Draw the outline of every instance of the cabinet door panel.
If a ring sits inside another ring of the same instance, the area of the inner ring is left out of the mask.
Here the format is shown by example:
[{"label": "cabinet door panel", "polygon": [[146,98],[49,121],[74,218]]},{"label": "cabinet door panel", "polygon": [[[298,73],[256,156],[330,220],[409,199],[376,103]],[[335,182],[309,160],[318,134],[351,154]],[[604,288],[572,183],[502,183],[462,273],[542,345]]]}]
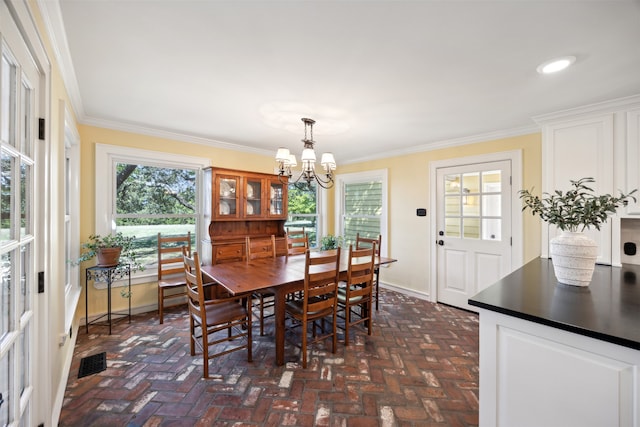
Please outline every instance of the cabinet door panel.
[{"label": "cabinet door panel", "polygon": [[228,218],[226,219],[240,218],[241,212],[240,194],[241,188],[241,180],[239,176],[225,175],[216,175],[214,191],[217,192],[215,199],[217,202],[213,214],[214,218],[221,219]]},{"label": "cabinet door panel", "polygon": [[[551,193],[557,190],[565,191],[570,188],[570,181],[586,177],[591,177],[595,179],[595,184],[591,186],[596,194],[613,193],[613,113],[590,118],[570,121],[546,126],[544,132],[544,150],[543,159],[545,170],[543,181],[543,191]],[[612,251],[611,238],[612,232],[611,223],[608,222],[601,227],[600,231],[590,230],[586,232],[589,236],[597,242],[599,251],[597,263],[612,264]],[[548,256],[548,241],[560,233],[555,227],[549,226],[547,237],[543,239],[543,256]]]},{"label": "cabinet door panel", "polygon": [[[623,191],[627,192],[636,189],[640,189],[640,109],[636,109],[626,113],[627,125],[626,156],[626,187]],[[629,203],[627,207],[626,213],[632,215],[640,215],[640,196],[636,195],[639,201]]]}]

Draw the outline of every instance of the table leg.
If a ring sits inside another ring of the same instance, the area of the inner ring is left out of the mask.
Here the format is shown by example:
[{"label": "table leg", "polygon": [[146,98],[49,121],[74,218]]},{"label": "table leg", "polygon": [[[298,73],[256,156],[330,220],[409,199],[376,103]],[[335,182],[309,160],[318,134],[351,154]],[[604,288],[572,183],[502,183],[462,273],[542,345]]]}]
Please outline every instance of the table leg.
[{"label": "table leg", "polygon": [[280,366],[284,365],[285,322],[285,311],[286,293],[276,288],[274,292],[275,329],[276,347],[276,365]]},{"label": "table leg", "polygon": [[89,271],[86,271],[85,278],[85,323],[86,333],[88,334],[89,330],[88,325],[89,325],[88,316],[88,287],[89,275],[90,275]]},{"label": "table leg", "polygon": [[107,284],[108,292],[108,307],[107,312],[109,331],[109,335],[113,334],[112,333],[112,327],[111,306],[111,283],[112,285],[111,271],[109,271],[108,274]]}]

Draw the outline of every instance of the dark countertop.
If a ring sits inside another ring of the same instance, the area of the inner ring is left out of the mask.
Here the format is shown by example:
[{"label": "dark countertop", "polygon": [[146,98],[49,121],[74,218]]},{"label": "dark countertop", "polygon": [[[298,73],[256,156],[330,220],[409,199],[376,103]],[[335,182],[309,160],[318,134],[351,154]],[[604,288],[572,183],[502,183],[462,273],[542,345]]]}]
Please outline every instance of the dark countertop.
[{"label": "dark countertop", "polygon": [[555,277],[551,260],[538,258],[530,262],[468,300],[470,305],[598,339],[638,350],[640,350],[640,266],[626,265],[619,267],[596,265],[591,284],[587,287],[577,287],[558,283]]}]

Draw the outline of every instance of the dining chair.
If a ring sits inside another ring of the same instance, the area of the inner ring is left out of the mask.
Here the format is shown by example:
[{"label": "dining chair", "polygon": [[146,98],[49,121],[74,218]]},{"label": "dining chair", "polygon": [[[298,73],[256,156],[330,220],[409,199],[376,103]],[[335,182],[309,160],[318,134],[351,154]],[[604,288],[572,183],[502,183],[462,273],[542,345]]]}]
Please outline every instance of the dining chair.
[{"label": "dining chair", "polygon": [[[225,292],[209,292],[217,297],[205,299],[205,292],[198,253],[194,252],[192,257],[187,256],[186,247],[183,253],[184,271],[188,296],[190,325],[190,355],[196,356],[196,345],[203,355],[203,378],[209,378],[209,360],[238,350],[247,349],[247,361],[252,362],[252,325],[251,304],[249,295],[243,294],[231,296]],[[242,343],[219,345],[223,343],[232,342],[240,339]],[[212,352],[217,345],[221,351]],[[222,287],[215,283],[207,286]]]},{"label": "dining chair", "polygon": [[[307,345],[332,338],[332,352],[335,353],[337,344],[336,321],[337,294],[339,274],[340,256],[340,247],[334,253],[318,255],[311,257],[311,251],[306,251],[303,298],[287,301],[285,305],[285,314],[293,323],[292,328],[300,326],[301,338],[302,366],[307,368]],[[328,332],[324,327],[327,316],[331,318],[331,328]],[[319,336],[315,333],[318,320],[323,321]],[[312,334],[312,340],[308,340],[308,328],[311,324]]]},{"label": "dining chair", "polygon": [[[189,231],[186,235],[172,236],[163,236],[159,232],[157,236],[157,257],[158,301],[159,323],[163,325],[164,309],[166,300],[176,300],[180,298],[182,302],[187,294],[183,263],[183,248],[186,248],[187,255],[191,257],[191,235]],[[166,291],[176,289],[177,291],[166,293]]]},{"label": "dining chair", "polygon": [[[304,228],[302,228],[302,231],[292,231],[291,234],[287,234],[287,256],[304,255],[309,247],[308,235],[304,233]],[[295,298],[301,298],[302,295],[302,291],[297,291],[287,295],[288,299]]]},{"label": "dining chair", "polygon": [[[377,239],[362,237],[357,232],[356,239],[356,249],[360,249],[369,247],[373,247],[374,242],[375,244],[376,252],[376,256],[380,256],[382,236],[380,234]],[[375,279],[375,305],[376,311],[378,311],[379,305],[379,266],[374,267]]]},{"label": "dining chair", "polygon": [[[372,295],[376,247],[375,241],[372,247],[361,249],[355,249],[350,244],[349,251],[347,277],[345,282],[340,282],[338,290],[337,300],[338,306],[338,315],[344,320],[345,340],[345,346],[349,345],[349,327],[365,322],[369,336],[372,332]],[[340,315],[344,311],[344,315]]]},{"label": "dining chair", "polygon": [[[276,252],[275,235],[267,237],[246,237],[246,260],[249,261],[257,259],[272,258],[276,258]],[[258,291],[253,293],[253,298],[258,300],[253,306],[258,311],[260,331],[260,336],[264,336],[264,319],[271,317],[276,313],[265,314],[265,309],[275,306],[275,299],[273,293],[266,291]]]},{"label": "dining chair", "polygon": [[308,236],[305,234],[300,235],[287,235],[287,240],[288,256],[301,255],[305,254],[309,246]]}]

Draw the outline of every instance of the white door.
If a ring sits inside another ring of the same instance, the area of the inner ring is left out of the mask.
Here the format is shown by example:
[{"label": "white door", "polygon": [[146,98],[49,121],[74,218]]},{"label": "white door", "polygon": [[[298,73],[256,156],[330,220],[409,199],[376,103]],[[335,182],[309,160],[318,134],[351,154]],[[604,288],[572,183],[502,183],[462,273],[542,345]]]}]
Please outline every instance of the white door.
[{"label": "white door", "polygon": [[476,312],[467,302],[469,298],[511,272],[511,161],[505,160],[493,162],[438,168],[436,186],[437,208],[436,217],[437,301]]},{"label": "white door", "polygon": [[35,425],[33,400],[34,392],[34,355],[39,353],[34,347],[36,333],[34,304],[35,284],[36,229],[35,200],[35,142],[37,135],[38,84],[40,76],[27,47],[5,2],[0,0],[0,270],[0,425],[30,426]]}]

